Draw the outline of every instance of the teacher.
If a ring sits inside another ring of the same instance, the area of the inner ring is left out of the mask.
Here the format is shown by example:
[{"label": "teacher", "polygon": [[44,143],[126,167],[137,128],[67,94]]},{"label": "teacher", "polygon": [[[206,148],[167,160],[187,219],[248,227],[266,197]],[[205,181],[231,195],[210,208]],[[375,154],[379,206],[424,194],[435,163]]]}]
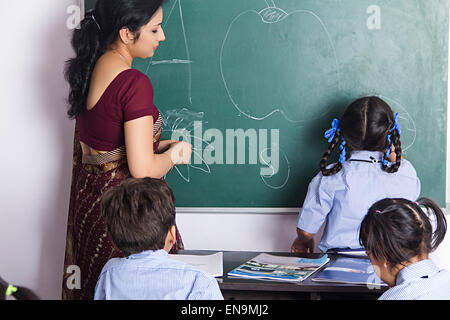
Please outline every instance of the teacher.
[{"label": "teacher", "polygon": [[[70,87],[68,116],[76,121],[72,181],[70,198],[63,285],[63,299],[92,299],[97,279],[105,263],[111,258],[125,256],[110,240],[100,211],[100,201],[103,193],[129,177],[140,178],[144,177],[163,178],[176,164],[189,164],[192,148],[190,144],[177,141],[160,141],[162,126],[162,117],[153,103],[153,89],[149,78],[139,71],[131,68],[134,58],[152,58],[159,44],[166,39],[161,26],[163,19],[162,0],[98,0],[95,9],[87,14],[79,29],[74,31],[72,42],[76,57],[67,61],[65,75]],[[172,250],[183,249],[183,244],[177,229],[177,240]],[[80,279],[76,279],[73,270],[79,270]]]}]

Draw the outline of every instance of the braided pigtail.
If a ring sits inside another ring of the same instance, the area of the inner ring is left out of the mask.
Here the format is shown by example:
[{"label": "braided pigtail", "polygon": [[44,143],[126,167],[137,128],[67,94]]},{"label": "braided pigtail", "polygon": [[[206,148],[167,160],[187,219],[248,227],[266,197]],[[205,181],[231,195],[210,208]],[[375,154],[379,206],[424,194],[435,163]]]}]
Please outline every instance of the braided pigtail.
[{"label": "braided pigtail", "polygon": [[396,155],[396,159],[395,163],[386,169],[382,169],[389,173],[393,173],[397,172],[401,164],[402,152],[400,137],[399,133],[395,130],[394,131],[392,137],[392,142],[395,149],[394,151]]},{"label": "braided pigtail", "polygon": [[[386,144],[385,148],[386,150],[383,155],[382,166],[383,170],[389,173],[393,173],[397,172],[400,166],[401,162],[401,155],[402,153],[400,137],[401,133],[401,126],[398,122],[398,113],[396,113],[394,119],[394,124],[392,128],[388,132],[386,140]],[[391,154],[392,146],[394,146],[396,155],[396,159],[395,163],[389,166],[389,159]]]},{"label": "braided pigtail", "polygon": [[[334,119],[332,123],[332,128],[326,131],[325,136],[330,144],[327,150],[324,154],[320,162],[320,169],[323,175],[326,176],[334,175],[342,169],[342,165],[346,158],[346,143],[342,135],[342,133],[338,126],[339,124],[339,119]],[[333,151],[339,143],[340,141],[340,151],[341,151],[340,155],[339,162],[335,164],[335,165],[328,169],[327,168],[328,159]]]},{"label": "braided pigtail", "polygon": [[389,172],[390,169],[389,164],[389,160],[392,148],[392,143],[391,134],[388,134],[387,136],[385,148],[386,151],[383,154],[382,165],[382,170],[388,172]]}]

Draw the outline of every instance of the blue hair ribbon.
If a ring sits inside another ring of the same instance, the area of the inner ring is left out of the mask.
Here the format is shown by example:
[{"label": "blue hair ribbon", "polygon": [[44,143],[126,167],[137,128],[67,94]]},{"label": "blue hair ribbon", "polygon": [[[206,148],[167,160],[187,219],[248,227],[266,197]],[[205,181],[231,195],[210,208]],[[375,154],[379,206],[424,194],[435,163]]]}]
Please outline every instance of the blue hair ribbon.
[{"label": "blue hair ribbon", "polygon": [[[335,118],[332,122],[332,127],[326,131],[324,135],[326,139],[327,139],[330,144],[333,140],[335,136],[336,132],[341,132],[341,131],[338,126],[339,126],[339,120]],[[345,148],[346,142],[342,136],[341,135],[341,139],[342,141],[340,147],[341,152],[340,154],[339,161],[342,165],[346,160],[346,150]]]},{"label": "blue hair ribbon", "polygon": [[391,154],[390,144],[386,151],[386,158],[388,158],[389,160],[389,158]]},{"label": "blue hair ribbon", "polygon": [[346,146],[346,142],[342,137],[342,142],[340,146],[341,153],[340,154],[339,161],[342,165],[346,160],[346,151],[345,144]]},{"label": "blue hair ribbon", "polygon": [[397,113],[396,112],[394,119],[394,123],[393,128],[391,128],[389,132],[392,132],[394,129],[397,130],[398,134],[401,135],[401,125],[398,121],[399,114]]},{"label": "blue hair ribbon", "polygon": [[325,138],[328,139],[329,144],[334,138],[337,131],[341,132],[340,131],[339,127],[338,129],[339,124],[339,120],[335,118],[332,122],[332,128],[328,129],[325,133]]},{"label": "blue hair ribbon", "polygon": [[[341,132],[341,131],[338,126],[339,126],[339,120],[335,118],[332,122],[332,127],[325,132],[325,138],[329,140],[328,141],[330,144],[332,142],[335,136],[336,132]],[[341,152],[340,154],[339,161],[342,165],[346,160],[346,147],[345,149],[346,142],[342,136],[341,135],[341,139],[342,141],[340,147]]]},{"label": "blue hair ribbon", "polygon": [[391,153],[391,147],[392,143],[391,138],[391,134],[389,134],[387,135],[388,147],[386,151],[386,158],[389,158]]},{"label": "blue hair ribbon", "polygon": [[[391,135],[390,132],[387,136],[387,140],[388,144],[387,144],[388,146],[385,153],[386,158],[389,159],[389,158],[391,154],[391,147],[392,143],[391,139]],[[382,160],[383,165],[387,166],[389,162],[385,159]],[[389,131],[391,132],[393,129]]]}]

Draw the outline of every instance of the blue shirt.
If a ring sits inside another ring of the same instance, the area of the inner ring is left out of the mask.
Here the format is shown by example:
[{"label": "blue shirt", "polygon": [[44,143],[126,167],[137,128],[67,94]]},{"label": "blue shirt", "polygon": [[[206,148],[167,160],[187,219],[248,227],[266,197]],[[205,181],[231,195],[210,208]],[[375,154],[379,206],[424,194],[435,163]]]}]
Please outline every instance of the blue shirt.
[{"label": "blue shirt", "polygon": [[370,161],[371,157],[379,162],[382,158],[382,152],[356,151],[351,154],[350,159],[344,162],[341,170],[336,174],[329,176],[323,176],[321,172],[313,178],[309,186],[308,190],[298,222],[297,227],[311,234],[317,233],[324,222],[328,221],[318,248],[324,252],[333,248],[345,248],[356,249],[361,248],[359,241],[359,231],[360,225],[369,208],[377,201],[386,198],[404,198],[415,201],[420,193],[420,182],[411,163],[403,158],[399,170],[395,173],[388,173],[382,170],[380,163],[354,161],[350,160],[363,160]]},{"label": "blue shirt", "polygon": [[127,258],[114,258],[108,261],[104,267],[100,275],[96,286],[94,300],[224,300],[216,279],[204,272],[182,262],[171,259],[165,250],[159,250],[157,251],[145,251],[141,253],[132,255]]},{"label": "blue shirt", "polygon": [[431,260],[427,259],[412,264],[402,269],[398,274],[396,280],[396,285],[383,293],[379,300],[416,300],[420,299],[431,300],[450,300],[450,272],[446,270],[440,270]]}]

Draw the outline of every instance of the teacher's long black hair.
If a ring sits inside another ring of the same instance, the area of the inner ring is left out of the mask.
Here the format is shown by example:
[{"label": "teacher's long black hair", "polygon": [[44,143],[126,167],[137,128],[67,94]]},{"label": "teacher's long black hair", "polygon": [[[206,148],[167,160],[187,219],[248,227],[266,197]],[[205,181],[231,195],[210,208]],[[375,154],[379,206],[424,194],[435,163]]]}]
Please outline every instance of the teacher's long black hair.
[{"label": "teacher's long black hair", "polygon": [[65,77],[70,85],[70,91],[68,99],[69,108],[68,112],[68,116],[72,119],[76,118],[84,109],[87,98],[92,73],[97,61],[118,38],[119,32],[122,28],[128,28],[135,36],[134,41],[138,40],[140,28],[148,23],[155,13],[162,5],[165,0],[98,0],[95,9],[87,13],[85,17],[81,22],[79,29],[75,29],[72,40],[72,46],[76,54],[75,58],[70,59],[66,62]]}]

